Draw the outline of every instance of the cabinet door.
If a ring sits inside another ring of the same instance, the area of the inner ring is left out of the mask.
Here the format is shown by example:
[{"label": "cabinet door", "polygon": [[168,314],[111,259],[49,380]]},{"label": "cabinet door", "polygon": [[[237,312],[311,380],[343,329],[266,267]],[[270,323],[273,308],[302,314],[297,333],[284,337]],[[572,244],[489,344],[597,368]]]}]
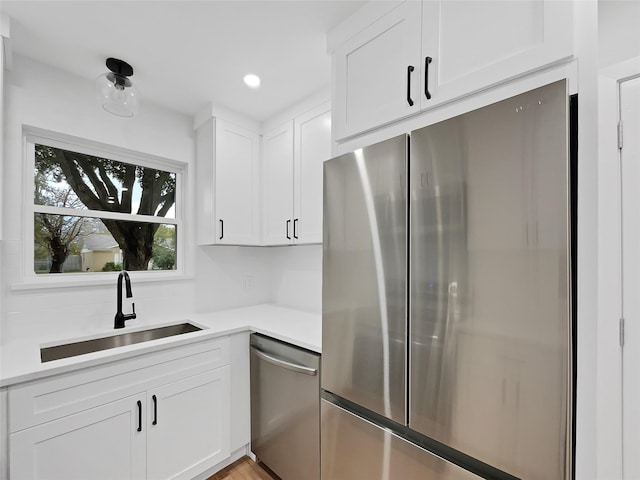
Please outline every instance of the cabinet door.
[{"label": "cabinet door", "polygon": [[262,205],[263,245],[285,245],[293,242],[293,203],[294,195],[293,191],[294,171],[293,122],[289,122],[263,135],[263,158],[262,162],[263,174],[263,198]]},{"label": "cabinet door", "polygon": [[[568,57],[572,54],[572,2],[549,0],[489,0],[485,1],[463,0],[425,0],[423,4],[422,49],[422,67],[425,67],[426,56],[432,59],[428,67],[428,75],[422,75],[421,102],[424,109],[491,86]],[[427,88],[432,98],[427,100],[426,92]]]},{"label": "cabinet door", "polygon": [[420,59],[421,1],[410,0],[401,4],[376,22],[352,37],[335,52],[334,78],[335,94],[334,130],[336,139],[341,139],[419,111],[420,107],[419,93],[421,73]]},{"label": "cabinet door", "polygon": [[295,240],[297,244],[322,243],[322,228],[323,162],[331,158],[331,113],[330,104],[327,103],[298,117],[295,122],[295,201],[294,234]]},{"label": "cabinet door", "polygon": [[215,157],[215,209],[217,234],[216,243],[221,244],[244,245],[259,245],[259,217],[258,213],[259,187],[258,165],[259,157],[259,135],[221,120],[216,120]]},{"label": "cabinet door", "polygon": [[10,477],[21,480],[34,479],[87,480],[101,480],[125,479],[136,480],[146,478],[146,425],[143,424],[142,409],[145,403],[145,395],[141,394],[110,403],[15,433],[10,435]]},{"label": "cabinet door", "polygon": [[147,470],[149,479],[190,479],[228,457],[230,453],[230,380],[229,367],[226,366],[178,381],[148,392],[148,422],[149,426],[147,452]]}]

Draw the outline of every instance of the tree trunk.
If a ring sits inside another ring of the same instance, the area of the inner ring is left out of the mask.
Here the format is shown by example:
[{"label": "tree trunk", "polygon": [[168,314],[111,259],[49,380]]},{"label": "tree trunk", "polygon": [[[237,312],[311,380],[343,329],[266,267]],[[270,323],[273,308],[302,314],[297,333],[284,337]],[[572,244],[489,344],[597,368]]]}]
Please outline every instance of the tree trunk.
[{"label": "tree trunk", "polygon": [[151,256],[144,255],[140,255],[141,252],[129,252],[123,249],[123,269],[129,271],[140,271],[147,270],[148,266]]},{"label": "tree trunk", "polygon": [[68,246],[60,241],[59,239],[53,238],[50,243],[50,251],[52,260],[52,264],[50,268],[49,273],[63,273],[63,265],[69,254]]},{"label": "tree trunk", "polygon": [[123,262],[123,269],[131,271],[147,270],[149,262],[153,255],[153,240],[155,232],[158,228],[158,224],[145,224],[141,223],[127,222],[128,223],[125,229],[121,227],[120,229],[124,235]]}]

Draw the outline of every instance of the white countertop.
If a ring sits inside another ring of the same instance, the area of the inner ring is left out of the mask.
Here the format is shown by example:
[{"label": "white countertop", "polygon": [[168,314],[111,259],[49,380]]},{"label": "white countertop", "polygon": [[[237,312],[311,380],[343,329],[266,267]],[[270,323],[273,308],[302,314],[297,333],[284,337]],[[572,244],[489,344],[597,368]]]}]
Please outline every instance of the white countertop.
[{"label": "white countertop", "polygon": [[[219,336],[245,331],[257,332],[321,353],[321,314],[301,311],[269,304],[254,306],[208,313],[201,313],[189,315],[172,322],[131,326],[117,331],[113,329],[93,335],[75,336],[62,342],[40,337],[15,340],[3,346],[0,355],[0,387],[6,386],[105,363],[159,350],[171,346],[177,346]],[[66,343],[167,325],[186,322],[205,328],[200,331],[111,349],[44,363],[40,362],[40,347]]]}]

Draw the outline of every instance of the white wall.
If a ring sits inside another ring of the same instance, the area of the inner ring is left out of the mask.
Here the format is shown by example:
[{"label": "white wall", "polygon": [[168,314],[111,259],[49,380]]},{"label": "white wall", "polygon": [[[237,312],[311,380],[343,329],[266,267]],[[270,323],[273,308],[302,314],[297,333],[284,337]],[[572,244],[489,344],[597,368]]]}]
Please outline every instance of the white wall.
[{"label": "white wall", "polygon": [[599,49],[599,66],[603,67],[618,63],[640,55],[640,1],[634,0],[598,0],[598,27]]},{"label": "white wall", "polygon": [[[15,290],[23,281],[23,250],[28,254],[31,247],[23,244],[23,221],[31,222],[22,216],[23,180],[22,126],[27,125],[187,163],[190,174],[187,186],[187,211],[194,212],[194,135],[191,118],[144,102],[143,91],[140,114],[130,120],[105,113],[94,100],[93,82],[38,63],[15,54],[12,69],[5,72],[5,92],[4,173],[2,186],[4,239],[0,246],[2,310],[1,324],[3,344],[23,335],[50,335],[56,338],[85,332],[112,328],[115,309],[115,273],[112,285],[34,290]],[[160,321],[181,318],[193,310],[206,311],[265,302],[269,300],[269,269],[268,250],[217,247],[196,248],[194,234],[194,217],[189,214],[185,220],[192,278],[180,281],[140,284],[135,282],[135,272],[132,273],[134,297],[139,318],[136,322]],[[245,277],[252,277],[250,288],[246,288]]]}]

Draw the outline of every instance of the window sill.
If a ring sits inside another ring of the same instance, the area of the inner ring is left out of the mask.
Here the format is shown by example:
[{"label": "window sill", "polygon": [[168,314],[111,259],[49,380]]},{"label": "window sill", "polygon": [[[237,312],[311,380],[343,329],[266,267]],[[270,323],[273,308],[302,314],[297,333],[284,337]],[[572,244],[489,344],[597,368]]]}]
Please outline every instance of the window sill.
[{"label": "window sill", "polygon": [[[37,278],[27,280],[24,282],[10,285],[10,290],[15,292],[28,291],[89,287],[109,285],[110,286],[115,285],[117,278],[119,272],[110,272],[113,274],[104,274],[91,275],[89,279],[89,274],[61,274],[65,276],[47,276],[41,279]],[[150,283],[171,282],[187,280],[193,280],[195,275],[179,272],[169,272],[165,273],[155,272],[151,273],[145,272],[128,272],[131,278],[132,283],[137,284]]]}]

